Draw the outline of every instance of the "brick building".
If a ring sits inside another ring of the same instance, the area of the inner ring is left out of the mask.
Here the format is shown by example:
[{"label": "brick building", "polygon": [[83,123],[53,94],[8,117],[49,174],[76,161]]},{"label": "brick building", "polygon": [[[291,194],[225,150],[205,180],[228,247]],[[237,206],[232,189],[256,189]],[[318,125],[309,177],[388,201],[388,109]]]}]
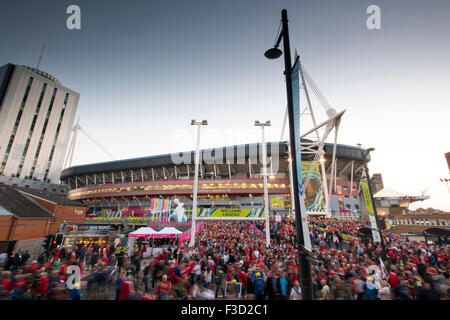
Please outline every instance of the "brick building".
[{"label": "brick building", "polygon": [[31,255],[38,255],[42,250],[42,242],[45,237],[50,234],[57,234],[62,230],[62,226],[67,223],[75,224],[84,222],[86,211],[86,207],[82,204],[76,201],[68,200],[65,196],[50,193],[46,191],[15,187],[0,184],[0,252],[8,252],[19,249],[28,250]]},{"label": "brick building", "polygon": [[51,193],[47,191],[27,188],[16,187],[16,190],[38,202],[42,206],[53,213],[54,217],[54,222],[53,220],[48,234],[54,234],[62,232],[61,226],[65,224],[78,224],[83,223],[86,215],[87,206],[80,202],[69,200],[66,196],[59,194]]},{"label": "brick building", "polygon": [[42,239],[49,233],[54,217],[52,212],[41,205],[31,198],[24,195],[13,188],[5,185],[0,185],[0,252],[7,252],[12,250],[21,248],[35,254],[39,251],[42,243]]}]

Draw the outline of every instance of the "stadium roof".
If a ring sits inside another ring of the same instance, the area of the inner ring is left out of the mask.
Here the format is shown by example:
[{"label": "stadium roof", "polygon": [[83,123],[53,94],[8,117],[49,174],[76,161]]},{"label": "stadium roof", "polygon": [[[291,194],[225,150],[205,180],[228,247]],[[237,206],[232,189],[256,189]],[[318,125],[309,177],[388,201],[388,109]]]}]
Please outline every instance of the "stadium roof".
[{"label": "stadium roof", "polygon": [[53,217],[53,213],[40,205],[36,201],[29,197],[16,190],[12,187],[0,183],[0,205],[3,209],[2,211],[6,214],[7,212],[15,216],[20,217],[46,217],[50,218]]},{"label": "stadium roof", "polygon": [[[178,165],[173,162],[173,158],[182,154],[184,159],[189,159],[193,165],[194,161],[195,151],[184,152],[128,159],[82,165],[68,168],[62,171],[61,176],[61,180],[71,177],[82,175],[110,172],[116,172],[120,171],[162,167],[167,166]],[[254,157],[250,152],[250,148],[257,146],[258,154],[260,153],[261,144],[257,144],[248,144],[201,150],[202,155],[200,159],[205,159],[202,154],[207,153],[213,156],[222,153],[223,157],[223,163],[226,163],[228,154],[233,154],[235,161],[242,158],[242,154],[246,159]],[[339,159],[362,161],[365,153],[363,148],[346,145],[337,144],[336,157]],[[269,142],[267,148],[267,155],[271,157],[271,148],[278,146],[280,156],[284,157],[288,157],[288,147],[286,142]],[[326,158],[331,159],[333,151],[333,144],[327,143],[324,148]],[[370,162],[370,154],[366,159]]]}]

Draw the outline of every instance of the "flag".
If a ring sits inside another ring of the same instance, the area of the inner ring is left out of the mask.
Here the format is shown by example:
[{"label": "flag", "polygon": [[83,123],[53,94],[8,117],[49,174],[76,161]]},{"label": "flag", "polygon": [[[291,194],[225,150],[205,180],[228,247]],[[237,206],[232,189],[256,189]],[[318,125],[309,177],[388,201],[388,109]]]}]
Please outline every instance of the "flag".
[{"label": "flag", "polygon": [[303,235],[304,248],[310,252],[312,251],[307,220],[304,196],[302,170],[301,147],[300,122],[300,91],[299,68],[299,60],[297,55],[291,72],[292,92],[292,97],[294,124],[294,131],[295,141],[290,141],[291,147],[291,153],[295,153],[296,157],[296,164],[297,171],[298,189],[299,193],[298,197],[300,204],[300,213]]},{"label": "flag", "polygon": [[381,236],[379,230],[377,226],[374,208],[372,201],[369,187],[367,178],[362,178],[360,181],[366,206],[368,213],[371,226],[372,234],[374,243],[375,242],[381,242]]},{"label": "flag", "polygon": [[385,266],[381,258],[380,259],[380,264],[382,272],[382,275],[384,279],[389,280],[389,275]]}]

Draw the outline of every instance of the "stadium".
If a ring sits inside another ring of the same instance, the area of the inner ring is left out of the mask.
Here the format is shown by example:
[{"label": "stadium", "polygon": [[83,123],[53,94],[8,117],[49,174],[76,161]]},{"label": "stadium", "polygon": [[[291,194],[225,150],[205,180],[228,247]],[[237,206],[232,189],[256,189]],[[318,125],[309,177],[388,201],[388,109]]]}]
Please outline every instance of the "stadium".
[{"label": "stadium", "polygon": [[[89,207],[87,214],[91,217],[147,217],[158,220],[167,220],[173,207],[173,200],[177,199],[184,204],[188,219],[192,211],[194,176],[194,159],[195,151],[184,153],[180,162],[180,154],[169,154],[67,167],[61,174],[61,182],[69,187],[68,197],[72,200],[80,200]],[[200,158],[198,194],[198,208],[264,208],[263,198],[264,192],[261,158],[261,144],[247,144],[228,147],[200,150]],[[336,148],[336,161],[332,176],[332,165],[333,144],[325,143],[323,157],[327,177],[327,181],[329,196],[329,210],[332,216],[341,217],[360,216],[362,212],[358,187],[358,182],[363,172],[366,150],[360,147],[338,144]],[[267,143],[269,208],[271,214],[280,213],[285,215],[292,212],[289,167],[290,160],[287,141]],[[305,191],[305,201],[308,214],[324,215],[323,183],[318,168],[318,161],[313,162],[311,155],[302,155],[303,164],[313,164],[314,170],[303,172],[303,179],[310,172],[310,180]],[[365,161],[371,161],[368,155]]]}]

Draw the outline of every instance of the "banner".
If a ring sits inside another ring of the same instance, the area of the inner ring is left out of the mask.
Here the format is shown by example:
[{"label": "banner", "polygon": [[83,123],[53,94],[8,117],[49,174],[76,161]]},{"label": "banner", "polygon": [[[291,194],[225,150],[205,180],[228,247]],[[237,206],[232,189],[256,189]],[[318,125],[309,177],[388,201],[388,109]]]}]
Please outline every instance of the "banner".
[{"label": "banner", "polygon": [[275,222],[279,222],[278,223],[282,221],[282,215],[278,213],[274,215]]},{"label": "banner", "polygon": [[374,209],[371,198],[370,190],[368,185],[367,178],[363,178],[359,181],[361,181],[361,187],[367,210],[368,210],[369,218],[371,224],[371,228],[374,242],[381,242],[381,240],[379,230],[377,227]]},{"label": "banner", "polygon": [[237,208],[227,209],[229,208],[198,208],[197,218],[260,218],[260,219],[265,217],[264,212],[264,208],[243,209]]},{"label": "banner", "polygon": [[284,209],[284,196],[282,195],[271,195],[270,198],[270,209]]},{"label": "banner", "polygon": [[299,194],[300,210],[299,214],[301,218],[304,246],[305,249],[311,252],[311,245],[308,226],[307,220],[306,209],[304,199],[304,195],[302,173],[301,145],[300,124],[300,92],[299,69],[299,61],[297,58],[291,73],[292,79],[292,91],[294,123],[294,128],[295,141],[291,141],[291,152],[295,152],[296,159],[296,163],[298,186]]},{"label": "banner", "polygon": [[319,165],[317,161],[314,166],[312,162],[302,162],[302,181],[304,182],[309,175],[309,182],[307,187],[304,191],[304,197],[305,205],[307,210],[324,210],[324,200],[322,186],[321,175],[319,169]]}]

